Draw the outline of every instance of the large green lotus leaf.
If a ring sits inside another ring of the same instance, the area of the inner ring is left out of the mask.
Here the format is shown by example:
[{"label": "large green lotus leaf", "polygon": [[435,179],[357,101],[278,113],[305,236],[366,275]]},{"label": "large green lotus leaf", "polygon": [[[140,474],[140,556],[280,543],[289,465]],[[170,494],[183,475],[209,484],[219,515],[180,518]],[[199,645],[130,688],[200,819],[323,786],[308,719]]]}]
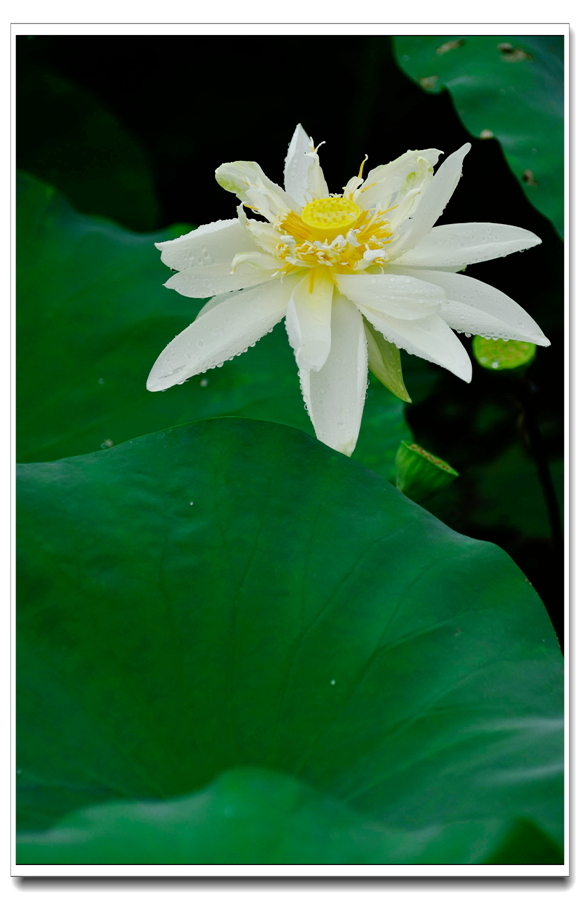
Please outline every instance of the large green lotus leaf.
[{"label": "large green lotus leaf", "polygon": [[546,612],[522,573],[500,549],[453,532],[378,476],[297,430],[269,423],[225,418],[178,427],[79,458],[19,466],[19,507],[18,768],[20,825],[24,830],[49,828],[65,813],[110,800],[169,799],[197,791],[228,769],[252,765],[287,774],[388,828],[414,831],[474,821],[523,819],[558,841],[561,835],[561,655]]},{"label": "large green lotus leaf", "polygon": [[563,37],[559,35],[530,35],[520,36],[470,35],[454,36],[426,35],[422,36],[396,36],[394,42],[397,60],[403,71],[429,91],[436,93],[446,87],[450,91],[457,111],[466,128],[477,138],[490,133],[499,140],[509,164],[528,198],[553,224],[562,237],[564,226],[564,92]]},{"label": "large green lotus leaf", "polygon": [[62,190],[77,209],[83,212],[107,216],[129,227],[145,232],[156,226],[158,210],[153,177],[145,154],[137,142],[98,98],[78,85],[63,78],[37,59],[33,59],[26,38],[17,39],[17,165]]},{"label": "large green lotus leaf", "polygon": [[[167,240],[189,230],[186,225],[155,235],[134,235],[111,223],[78,215],[55,190],[26,175],[19,182],[18,207],[18,445],[20,462],[42,461],[94,451],[164,427],[213,416],[236,415],[291,425],[313,434],[300,391],[296,367],[283,322],[247,353],[183,385],[161,393],[149,393],[144,386],[152,364],[169,341],[192,322],[203,303],[162,287],[171,271],[161,264],[153,241]],[[404,405],[372,376],[356,458],[387,477],[392,475],[394,457],[401,439],[412,439],[404,420]]]},{"label": "large green lotus leaf", "polygon": [[507,864],[560,863],[560,850],[532,824],[523,820],[504,827],[499,820],[434,826],[412,832],[388,828],[349,809],[345,805],[283,774],[257,769],[240,769],[221,774],[215,782],[193,795],[166,801],[112,802],[70,814],[50,830],[19,835],[17,843],[18,864],[107,865],[157,864],[161,865],[290,864],[452,864],[459,858],[464,864],[499,863],[505,857]]}]

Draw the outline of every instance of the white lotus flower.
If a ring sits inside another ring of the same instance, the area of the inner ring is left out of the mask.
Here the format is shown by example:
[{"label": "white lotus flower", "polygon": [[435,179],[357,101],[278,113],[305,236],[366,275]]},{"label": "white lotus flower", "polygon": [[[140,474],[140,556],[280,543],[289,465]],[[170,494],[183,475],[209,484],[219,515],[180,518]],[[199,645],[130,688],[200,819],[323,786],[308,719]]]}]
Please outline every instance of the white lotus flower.
[{"label": "white lotus flower", "polygon": [[[285,161],[285,191],[269,180],[257,163],[241,161],[222,165],[216,171],[217,182],[240,199],[237,218],[204,225],[177,239],[156,244],[166,265],[177,271],[165,285],[188,297],[212,297],[189,327],[171,341],[154,365],[146,385],[151,392],[165,389],[216,366],[246,350],[285,317],[289,340],[295,353],[303,395],[318,439],[349,456],[357,442],[367,386],[367,367],[401,399],[409,400],[401,375],[400,348],[446,368],[467,382],[473,377],[469,355],[453,330],[487,337],[522,340],[548,347],[549,342],[533,319],[518,304],[497,289],[458,272],[468,265],[536,246],[541,239],[525,229],[509,225],[474,223],[434,226],[458,184],[468,143],[449,157],[433,175],[440,150],[409,151],[391,163],[373,168],[363,180],[362,172],[349,180],[342,194],[330,196],[313,142],[298,124]],[[245,216],[245,206],[266,220]]]}]

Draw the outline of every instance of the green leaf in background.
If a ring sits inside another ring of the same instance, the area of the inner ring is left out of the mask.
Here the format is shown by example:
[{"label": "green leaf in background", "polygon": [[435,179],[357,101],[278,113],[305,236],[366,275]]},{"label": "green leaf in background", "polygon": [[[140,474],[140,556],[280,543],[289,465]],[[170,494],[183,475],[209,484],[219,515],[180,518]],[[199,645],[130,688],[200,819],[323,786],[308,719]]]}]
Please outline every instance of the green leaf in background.
[{"label": "green leaf in background", "polygon": [[506,827],[498,820],[436,826],[412,832],[387,828],[290,777],[260,769],[238,769],[219,776],[210,786],[191,796],[167,801],[115,802],[72,813],[50,831],[25,834],[18,838],[19,864],[103,865],[288,864],[402,864],[410,859],[415,864],[451,864],[458,858],[465,864],[495,863],[520,864],[559,864],[561,855],[556,845],[532,823],[522,820]]},{"label": "green leaf in background", "polygon": [[527,35],[523,36],[465,35],[451,36],[425,35],[421,36],[398,36],[393,38],[397,60],[403,71],[427,90],[436,93],[446,87],[450,91],[457,111],[466,128],[477,138],[498,138],[510,166],[528,198],[551,221],[561,237],[564,229],[564,92],[563,39],[561,35]]},{"label": "green leaf in background", "polygon": [[[301,396],[296,366],[283,323],[242,356],[167,392],[153,394],[146,390],[146,379],[155,360],[166,344],[192,321],[203,304],[162,287],[171,272],[160,261],[154,242],[173,238],[188,230],[186,225],[148,236],[132,234],[113,224],[76,214],[54,189],[24,174],[19,181],[17,278],[18,300],[18,445],[20,462],[41,461],[91,452],[164,427],[213,416],[233,415],[270,420],[313,432]],[[401,439],[412,439],[404,418],[404,405],[372,376],[355,458],[387,477],[392,477],[395,454]]]},{"label": "green leaf in background", "polygon": [[[204,802],[213,829],[225,787],[205,788],[227,770],[249,766],[285,774],[303,786],[271,788],[273,805],[284,813],[284,792],[313,788],[348,809],[339,813],[313,799],[303,826],[317,832],[335,817],[338,848],[354,832],[353,860],[382,858],[374,826],[406,834],[397,862],[421,861],[421,839],[410,834],[428,829],[465,828],[543,834],[534,863],[549,863],[562,835],[561,655],[545,610],[521,572],[499,548],[454,533],[375,474],[292,428],[248,420],[214,419],[143,437],[106,451],[61,461],[19,466],[18,779],[19,827],[26,832],[52,828],[63,815],[107,801],[171,800],[205,789],[202,797],[164,808],[157,823]],[[240,780],[239,790],[260,834],[268,829],[263,790]],[[277,862],[299,863],[305,841],[292,811]],[[242,836],[236,831],[231,846],[200,844],[207,861],[236,859]],[[23,861],[47,861],[51,850],[33,848],[54,840],[57,861],[59,833],[28,844]],[[473,841],[446,848],[454,863],[472,862]],[[524,837],[501,842],[510,863],[519,860]],[[90,819],[101,833],[109,813],[103,809]]]},{"label": "green leaf in background", "polygon": [[[75,83],[67,81],[39,61],[28,60],[26,64],[19,65],[17,83],[18,166],[62,190],[76,208],[82,212],[106,216],[140,231],[150,230],[156,226],[158,210],[153,177],[145,154],[135,139],[99,99]],[[18,56],[26,53],[26,44],[19,43]]]},{"label": "green leaf in background", "polygon": [[[471,474],[476,485],[477,503],[472,505],[471,514],[472,522],[478,525],[516,529],[532,537],[550,538],[551,534],[547,512],[535,462],[519,444],[513,444],[493,460],[483,465],[473,466]],[[561,510],[565,508],[564,482],[564,460],[559,458],[550,462],[551,475],[557,490],[557,499]]]}]

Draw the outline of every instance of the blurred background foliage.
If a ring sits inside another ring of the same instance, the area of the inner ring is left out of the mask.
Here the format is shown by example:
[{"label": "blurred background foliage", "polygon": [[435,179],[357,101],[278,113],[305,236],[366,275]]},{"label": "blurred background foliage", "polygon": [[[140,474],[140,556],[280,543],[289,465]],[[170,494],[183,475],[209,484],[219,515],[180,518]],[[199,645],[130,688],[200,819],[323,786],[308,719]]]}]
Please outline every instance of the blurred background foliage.
[{"label": "blurred background foliage", "polygon": [[[24,36],[17,39],[17,166],[59,189],[78,212],[104,217],[139,233],[163,231],[178,222],[202,223],[234,216],[235,202],[212,178],[217,164],[239,158],[257,160],[272,179],[281,182],[285,150],[298,119],[316,142],[327,141],[319,152],[330,190],[338,192],[368,153],[370,167],[391,160],[408,149],[436,147],[448,154],[470,139],[474,145],[464,165],[464,176],[440,222],[500,221],[530,229],[544,241],[537,249],[476,266],[469,273],[502,289],[528,310],[552,341],[552,348],[540,350],[528,374],[548,462],[561,494],[563,421],[563,249],[556,228],[532,200],[535,178],[513,176],[511,150],[500,143],[500,129],[489,125],[496,138],[474,138],[471,120],[456,110],[457,96],[448,72],[437,84],[420,82],[422,67],[410,73],[410,60],[398,58],[415,82],[400,70],[390,37],[237,37]],[[199,305],[161,287],[168,274],[151,244],[149,287],[143,286],[143,323],[136,329],[131,318],[139,303],[134,279],[130,306],[115,318],[114,295],[103,285],[104,332],[115,332],[106,351],[125,338],[132,342],[128,358],[140,359],[141,372],[119,363],[112,384],[100,372],[103,334],[90,319],[90,296],[58,308],[59,291],[65,292],[69,254],[75,254],[74,241],[62,232],[62,246],[44,247],[53,264],[30,273],[31,289],[23,293],[19,314],[24,325],[19,340],[21,460],[40,461],[93,450],[172,424],[218,414],[253,415],[247,397],[229,402],[230,390],[240,392],[234,373],[243,371],[251,393],[253,377],[259,382],[257,354],[274,355],[273,334],[240,360],[208,375],[209,384],[202,388],[196,379],[171,393],[147,398],[144,382],[149,367],[168,339],[192,319]],[[444,522],[465,535],[497,543],[513,557],[544,600],[559,636],[562,632],[562,549],[552,534],[532,455],[517,381],[476,367],[470,386],[443,370],[404,354],[404,378],[414,403],[404,409],[414,440],[461,472],[454,485],[424,504]],[[86,358],[95,408],[79,399],[74,410],[68,404],[76,386],[67,365]],[[359,459],[384,474],[390,450],[385,432],[383,451],[363,425]],[[540,125],[545,158],[562,162],[559,133]],[[330,81],[309,81],[297,61],[322,57]],[[373,384],[378,419],[394,407],[386,391]],[[468,58],[469,43],[459,46],[464,72],[480,72],[480,59]],[[505,77],[514,78],[529,60],[524,57],[502,63]],[[427,49],[447,69],[460,57]],[[149,238],[122,238],[145,256]],[[112,415],[124,426],[113,434],[99,417]],[[557,81],[550,76],[547,100],[558,105]],[[528,38],[496,37],[496,42],[526,47]],[[270,404],[255,411],[256,418],[277,418]],[[553,180],[550,192],[561,200],[563,185]],[[220,390],[220,402],[201,401],[214,389]],[[68,437],[82,433],[85,444],[72,446]],[[296,375],[291,403],[300,402]],[[263,402],[263,382],[257,384],[258,404]],[[32,260],[20,257],[23,272]],[[457,36],[440,37],[440,47]],[[400,423],[400,438],[409,434]]]}]

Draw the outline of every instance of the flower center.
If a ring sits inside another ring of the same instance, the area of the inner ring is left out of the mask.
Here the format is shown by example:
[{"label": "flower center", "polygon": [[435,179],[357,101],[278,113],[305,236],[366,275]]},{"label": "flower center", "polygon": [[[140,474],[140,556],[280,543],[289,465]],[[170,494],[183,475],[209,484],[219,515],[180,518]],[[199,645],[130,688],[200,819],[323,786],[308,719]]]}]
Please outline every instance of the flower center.
[{"label": "flower center", "polygon": [[332,238],[347,230],[356,223],[362,211],[354,201],[342,197],[320,198],[311,202],[304,207],[301,214],[302,220],[321,239]]},{"label": "flower center", "polygon": [[296,242],[294,246],[282,239],[276,250],[276,255],[286,263],[285,271],[292,271],[292,267],[315,266],[329,266],[339,272],[358,270],[372,265],[384,266],[387,256],[384,246],[393,240],[393,230],[383,211],[364,210],[344,195],[313,200],[302,209],[301,215],[290,209],[277,226],[282,235],[289,236]]}]

